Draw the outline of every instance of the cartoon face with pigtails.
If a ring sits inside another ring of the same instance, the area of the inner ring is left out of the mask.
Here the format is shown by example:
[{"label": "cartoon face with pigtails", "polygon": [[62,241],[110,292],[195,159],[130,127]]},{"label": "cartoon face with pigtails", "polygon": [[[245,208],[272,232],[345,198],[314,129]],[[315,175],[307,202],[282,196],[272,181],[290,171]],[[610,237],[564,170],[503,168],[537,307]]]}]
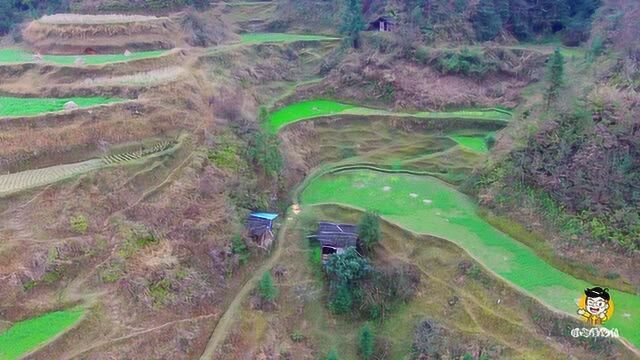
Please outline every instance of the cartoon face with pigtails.
[{"label": "cartoon face with pigtails", "polygon": [[613,312],[613,302],[607,288],[594,287],[592,288],[588,288],[584,290],[584,295],[578,304],[579,308],[577,312],[588,323],[593,326],[601,325],[608,320],[609,320]]}]

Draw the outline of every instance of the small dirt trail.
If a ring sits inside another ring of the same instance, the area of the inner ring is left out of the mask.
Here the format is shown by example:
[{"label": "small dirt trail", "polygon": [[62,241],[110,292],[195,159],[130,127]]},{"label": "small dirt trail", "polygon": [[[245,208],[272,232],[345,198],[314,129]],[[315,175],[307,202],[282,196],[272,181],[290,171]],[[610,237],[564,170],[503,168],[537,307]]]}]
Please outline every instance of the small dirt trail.
[{"label": "small dirt trail", "polygon": [[204,351],[199,360],[210,360],[215,359],[216,352],[220,345],[224,342],[240,308],[242,303],[256,286],[263,273],[271,269],[279,259],[283,251],[285,236],[292,222],[297,224],[297,218],[290,218],[291,211],[288,210],[285,215],[283,225],[278,232],[275,248],[271,256],[266,263],[256,270],[250,279],[246,281],[216,325]]}]

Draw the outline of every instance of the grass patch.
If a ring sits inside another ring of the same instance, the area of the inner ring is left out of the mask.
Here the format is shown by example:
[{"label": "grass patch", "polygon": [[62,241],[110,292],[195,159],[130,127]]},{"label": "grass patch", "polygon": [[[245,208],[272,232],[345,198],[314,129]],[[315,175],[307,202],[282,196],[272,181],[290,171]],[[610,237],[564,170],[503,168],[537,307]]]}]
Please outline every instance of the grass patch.
[{"label": "grass patch", "polygon": [[484,137],[468,136],[451,136],[451,139],[457,143],[464,148],[476,152],[481,153],[485,153],[489,151],[486,141]]},{"label": "grass patch", "polygon": [[[517,287],[523,289],[550,306],[573,316],[576,310],[575,300],[585,288],[596,285],[573,277],[548,264],[531,249],[493,227],[479,216],[477,206],[466,196],[434,178],[397,174],[387,174],[371,171],[361,170],[322,176],[311,181],[300,197],[303,204],[333,203],[350,205],[362,209],[377,210],[382,217],[415,232],[428,234],[449,240],[462,247],[479,262]],[[613,290],[611,294],[616,303],[616,312],[627,313],[631,316],[615,316],[607,323],[607,327],[617,327],[621,335],[634,344],[640,344],[640,325],[635,319],[640,318],[640,296]]]},{"label": "grass patch", "polygon": [[310,41],[330,41],[339,40],[339,38],[319,35],[287,34],[289,33],[247,33],[245,34],[241,34],[241,42],[247,44],[257,43],[280,42]]},{"label": "grass patch", "polygon": [[500,121],[509,121],[511,118],[511,113],[505,110],[495,109],[462,110],[442,112],[425,112],[405,113],[362,107],[355,105],[346,104],[328,100],[312,100],[294,103],[272,112],[264,125],[268,131],[275,133],[285,126],[298,121],[315,118],[337,115],[382,116],[411,117],[429,119],[450,119],[454,118],[465,119],[487,120]]},{"label": "grass patch", "polygon": [[0,334],[0,359],[5,360],[16,359],[42,345],[79,321],[85,310],[73,310],[71,311],[58,311],[49,313],[42,316],[22,321],[16,323],[10,328]]},{"label": "grass patch", "polygon": [[[159,57],[167,54],[170,50],[155,50],[151,51],[147,51],[133,52],[129,57],[122,54],[83,55],[42,55],[42,62],[51,63],[59,65],[75,65],[76,58],[80,57],[84,59],[84,65],[99,65],[120,62],[124,62],[142,59]],[[35,62],[31,53],[20,49],[0,49],[0,63],[30,63]]]},{"label": "grass patch", "polygon": [[61,98],[27,98],[5,97],[0,97],[0,117],[32,116],[44,113],[60,111],[64,110],[64,104],[70,101],[74,102],[81,108],[120,102],[125,100],[117,98],[97,97],[83,98],[85,97]]}]

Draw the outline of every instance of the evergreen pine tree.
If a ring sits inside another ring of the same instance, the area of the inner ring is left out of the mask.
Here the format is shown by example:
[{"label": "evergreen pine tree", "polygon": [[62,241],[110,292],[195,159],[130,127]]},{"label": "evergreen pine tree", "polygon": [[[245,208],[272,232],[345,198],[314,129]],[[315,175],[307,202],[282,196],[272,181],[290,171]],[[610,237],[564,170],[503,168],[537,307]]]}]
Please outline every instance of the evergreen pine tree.
[{"label": "evergreen pine tree", "polygon": [[360,331],[359,338],[359,350],[361,355],[363,359],[367,360],[371,359],[374,353],[374,335],[368,324],[364,324]]},{"label": "evergreen pine tree", "polygon": [[16,21],[15,10],[12,5],[11,1],[4,0],[0,0],[0,35],[3,35],[9,32],[9,31]]},{"label": "evergreen pine tree", "polygon": [[360,222],[358,229],[359,229],[359,239],[364,243],[365,248],[370,249],[379,241],[380,241],[382,236],[379,221],[379,216],[376,212],[367,211],[364,215]]},{"label": "evergreen pine tree", "polygon": [[259,289],[260,295],[264,300],[269,301],[274,301],[278,294],[278,291],[273,282],[272,276],[268,270],[263,275],[259,283]]},{"label": "evergreen pine tree", "polygon": [[550,105],[558,98],[561,87],[563,83],[564,65],[564,58],[559,49],[556,48],[554,52],[551,56],[549,61],[548,76],[549,86],[547,90],[547,109],[549,109]]},{"label": "evergreen pine tree", "polygon": [[354,47],[357,47],[358,42],[359,38],[359,32],[364,29],[364,21],[362,13],[362,5],[361,0],[346,0],[346,6],[343,11],[343,15],[342,22],[340,30],[350,38]]},{"label": "evergreen pine tree", "polygon": [[503,24],[499,14],[496,10],[494,0],[480,0],[476,10],[476,14],[472,17],[472,21],[478,40],[483,41],[493,40],[500,32]]}]

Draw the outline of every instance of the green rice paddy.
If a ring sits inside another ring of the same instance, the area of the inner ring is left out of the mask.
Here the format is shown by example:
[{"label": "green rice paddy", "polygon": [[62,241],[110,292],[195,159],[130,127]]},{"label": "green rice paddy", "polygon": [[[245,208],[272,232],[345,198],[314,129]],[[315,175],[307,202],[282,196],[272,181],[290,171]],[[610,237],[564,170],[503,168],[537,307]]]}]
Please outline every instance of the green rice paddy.
[{"label": "green rice paddy", "polygon": [[476,136],[451,136],[450,138],[460,145],[462,147],[469,150],[480,153],[485,153],[489,150],[487,147],[484,137]]},{"label": "green rice paddy", "polygon": [[507,111],[495,109],[477,110],[462,110],[446,112],[426,112],[402,113],[364,107],[336,102],[328,100],[312,100],[295,103],[279,109],[271,114],[264,125],[269,132],[276,133],[283,127],[296,122],[321,117],[336,115],[382,116],[415,117],[415,118],[436,119],[447,119],[456,118],[482,120],[502,121],[506,122],[511,119],[511,114]]},{"label": "green rice paddy", "polygon": [[[478,208],[470,198],[432,177],[400,174],[387,174],[369,170],[357,170],[325,175],[311,180],[301,196],[301,203],[309,204],[334,203],[378,211],[384,218],[416,233],[428,234],[452,241],[462,247],[479,262],[517,287],[524,290],[555,309],[573,315],[577,312],[576,302],[585,288],[593,285],[573,277],[556,269],[537,256],[531,249],[494,228],[477,215]],[[615,303],[615,315],[605,324],[609,328],[618,328],[620,335],[636,346],[640,346],[640,296],[612,290],[610,292]]]},{"label": "green rice paddy", "polygon": [[[84,65],[97,65],[137,60],[142,59],[159,57],[168,53],[168,50],[156,50],[150,51],[133,52],[129,57],[121,54],[87,55],[43,55],[42,57],[44,62],[62,65],[75,65],[76,58],[80,57],[84,59]],[[19,49],[0,49],[0,64],[11,63],[30,63],[34,62],[32,53]]]},{"label": "green rice paddy", "polygon": [[339,38],[319,35],[305,35],[301,34],[279,33],[246,33],[241,35],[241,42],[247,44],[258,43],[281,42],[310,41],[330,41],[339,40]]},{"label": "green rice paddy", "polygon": [[0,117],[32,116],[44,113],[60,111],[64,110],[64,104],[70,101],[75,102],[80,108],[113,103],[124,101],[123,99],[102,97],[91,97],[87,98],[83,97],[61,98],[28,98],[6,97],[0,97]]},{"label": "green rice paddy", "polygon": [[79,321],[84,313],[84,310],[72,310],[70,311],[58,311],[46,314],[42,316],[18,322],[8,329],[0,334],[0,360],[8,360],[17,359],[44,344],[75,324]]}]

